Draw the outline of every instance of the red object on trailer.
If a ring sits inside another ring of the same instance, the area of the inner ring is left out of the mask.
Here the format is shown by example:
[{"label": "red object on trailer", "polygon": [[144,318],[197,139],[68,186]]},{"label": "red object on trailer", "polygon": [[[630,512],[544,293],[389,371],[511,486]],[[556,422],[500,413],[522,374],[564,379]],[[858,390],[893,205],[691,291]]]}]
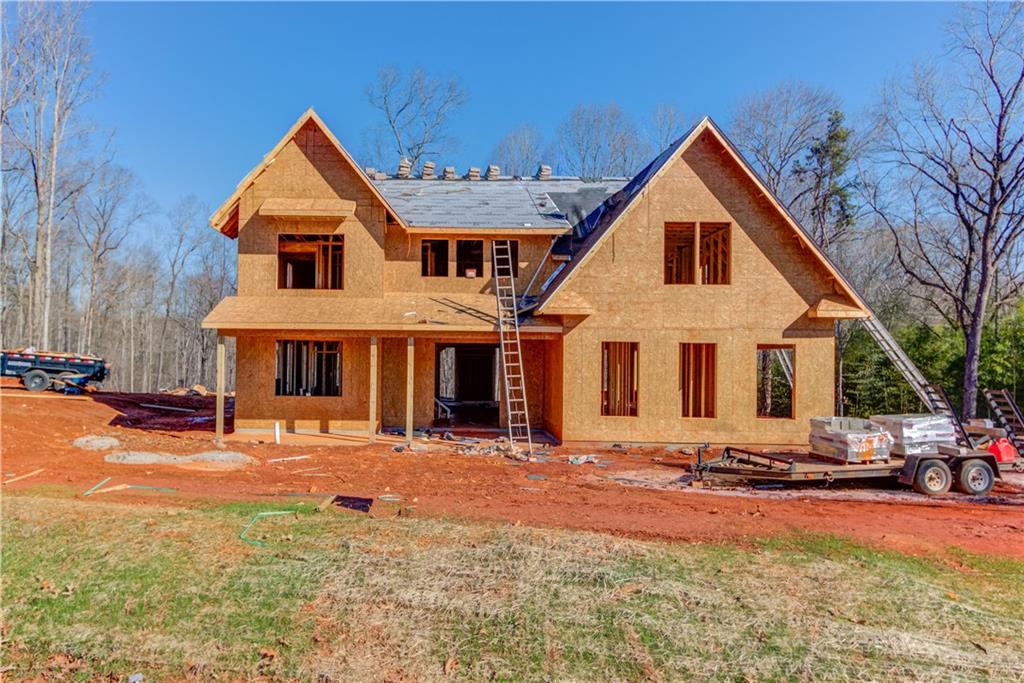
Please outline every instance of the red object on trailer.
[{"label": "red object on trailer", "polygon": [[1007,438],[1003,437],[992,442],[989,446],[988,451],[993,454],[999,463],[1011,463],[1016,461],[1019,455],[1017,450],[1011,442]]}]

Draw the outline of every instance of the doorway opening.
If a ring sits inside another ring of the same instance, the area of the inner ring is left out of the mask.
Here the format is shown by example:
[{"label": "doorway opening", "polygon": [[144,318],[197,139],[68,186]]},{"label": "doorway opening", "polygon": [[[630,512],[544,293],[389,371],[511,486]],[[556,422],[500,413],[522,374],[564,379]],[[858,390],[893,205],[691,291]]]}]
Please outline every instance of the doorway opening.
[{"label": "doorway opening", "polygon": [[435,424],[449,426],[498,427],[500,422],[500,369],[497,344],[437,344],[435,354]]}]

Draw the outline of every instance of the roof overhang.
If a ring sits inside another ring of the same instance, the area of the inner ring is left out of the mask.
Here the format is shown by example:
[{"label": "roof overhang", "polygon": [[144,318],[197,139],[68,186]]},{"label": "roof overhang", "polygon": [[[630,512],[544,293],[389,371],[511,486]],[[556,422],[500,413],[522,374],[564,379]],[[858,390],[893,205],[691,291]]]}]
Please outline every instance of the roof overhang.
[{"label": "roof overhang", "polygon": [[571,233],[571,227],[538,228],[534,227],[450,227],[428,226],[407,226],[406,231],[412,234],[428,234],[491,235],[495,236],[512,235],[522,236],[527,235],[558,236]]},{"label": "roof overhang", "polygon": [[262,216],[290,219],[348,218],[354,215],[357,202],[337,198],[307,199],[299,198],[295,199],[287,198],[267,198],[260,206],[258,213]]},{"label": "roof overhang", "polygon": [[330,143],[360,178],[371,193],[385,208],[392,220],[403,227],[407,227],[405,222],[384,197],[366,174],[313,109],[313,107],[304,112],[279,141],[249,173],[240,181],[235,190],[210,217],[209,222],[210,226],[230,237],[237,237],[239,227],[238,222],[239,201],[242,195],[274,162],[279,154],[306,124],[311,121],[322,131]]},{"label": "roof overhang", "polygon": [[834,295],[826,295],[808,309],[807,314],[808,318],[825,319],[863,319],[869,317],[868,313],[845,299]]},{"label": "roof overhang", "polygon": [[[498,328],[493,294],[387,295],[375,298],[336,296],[316,296],[326,292],[288,290],[285,294],[274,297],[225,297],[202,321],[203,329],[234,330],[282,330],[378,332],[485,333],[498,333]],[[535,334],[560,334],[563,328],[557,320],[528,318],[521,323],[520,332],[525,337]]]}]

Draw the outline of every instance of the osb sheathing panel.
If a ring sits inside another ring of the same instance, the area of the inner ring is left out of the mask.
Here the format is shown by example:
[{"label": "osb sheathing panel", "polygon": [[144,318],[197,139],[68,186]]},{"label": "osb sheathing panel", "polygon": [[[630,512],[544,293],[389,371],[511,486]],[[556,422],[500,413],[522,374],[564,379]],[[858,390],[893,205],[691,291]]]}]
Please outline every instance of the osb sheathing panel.
[{"label": "osb sheathing panel", "polygon": [[[323,133],[310,120],[269,166],[241,196],[239,207],[238,266],[238,292],[240,296],[282,296],[369,297],[382,295],[385,209],[356,171],[340,155]],[[277,285],[277,234],[285,232],[343,234],[345,238],[344,290],[278,290]],[[309,220],[285,220],[259,215],[258,210],[263,201],[271,198],[313,199],[322,198],[349,200],[356,203],[355,216],[343,219]]]},{"label": "osb sheathing panel", "polygon": [[[255,334],[240,334],[236,341],[236,397],[235,414],[236,428],[269,428],[278,420],[288,429],[323,431],[367,428],[369,413],[369,338],[314,335],[297,336],[290,333],[262,333]],[[296,338],[307,339],[340,339],[342,346],[342,395],[337,397],[295,396],[275,396],[275,340]]]},{"label": "osb sheathing panel", "polygon": [[[433,235],[410,234],[400,227],[392,226],[387,229],[385,241],[384,288],[390,292],[488,293],[493,294],[491,253],[493,237],[473,234]],[[552,261],[544,258],[553,238],[549,236],[520,236],[515,237],[519,242],[518,251],[519,270],[515,283],[517,293],[522,293],[533,277],[538,264],[544,264],[535,282],[534,293],[553,269]],[[483,240],[484,245],[484,269],[476,278],[456,277],[457,243],[461,239]],[[444,277],[422,277],[421,272],[422,241],[426,239],[448,241],[448,275]]]},{"label": "osb sheathing panel", "polygon": [[545,378],[546,390],[543,394],[544,427],[556,438],[561,439],[563,432],[563,380],[564,376],[563,365],[563,338],[547,342],[545,360]]},{"label": "osb sheathing panel", "polygon": [[[700,441],[763,444],[806,444],[809,417],[833,412],[834,346],[832,322],[807,318],[806,309],[834,290],[826,272],[799,243],[790,229],[716,143],[705,138],[694,143],[640,198],[563,290],[596,311],[573,326],[567,318],[563,367],[565,405],[563,440]],[[731,224],[731,285],[663,285],[665,222],[727,222]],[[756,348],[758,344],[791,344],[795,345],[796,396],[795,419],[765,419],[756,417]],[[718,344],[717,417],[712,419],[682,418],[678,381],[679,343],[688,341]],[[635,341],[639,343],[639,415],[635,417],[601,417],[601,341]]]}]

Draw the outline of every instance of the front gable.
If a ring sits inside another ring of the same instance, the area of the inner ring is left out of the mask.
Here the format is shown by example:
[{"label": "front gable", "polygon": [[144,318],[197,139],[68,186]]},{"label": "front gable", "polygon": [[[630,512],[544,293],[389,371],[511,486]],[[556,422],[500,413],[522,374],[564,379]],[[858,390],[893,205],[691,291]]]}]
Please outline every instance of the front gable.
[{"label": "front gable", "polygon": [[270,296],[279,294],[277,269],[278,235],[288,233],[343,235],[344,240],[345,280],[344,290],[288,290],[287,296],[380,296],[383,292],[384,235],[390,209],[363,173],[313,112],[307,112],[252,172],[211,219],[211,226],[238,238],[238,294],[245,296]]},{"label": "front gable", "polygon": [[[864,317],[870,313],[860,298],[772,195],[711,121],[706,119],[647,168],[622,193],[589,218],[588,232],[569,267],[554,281],[537,306],[540,313],[557,312],[570,303],[574,310],[582,306],[600,311],[647,309],[646,315],[686,320],[686,325],[705,324],[726,326],[764,320],[766,312],[784,327],[813,317],[826,318],[832,310],[842,309],[844,317]],[[731,282],[727,285],[664,285],[665,223],[729,224]],[[817,306],[825,298],[829,305]]]}]

